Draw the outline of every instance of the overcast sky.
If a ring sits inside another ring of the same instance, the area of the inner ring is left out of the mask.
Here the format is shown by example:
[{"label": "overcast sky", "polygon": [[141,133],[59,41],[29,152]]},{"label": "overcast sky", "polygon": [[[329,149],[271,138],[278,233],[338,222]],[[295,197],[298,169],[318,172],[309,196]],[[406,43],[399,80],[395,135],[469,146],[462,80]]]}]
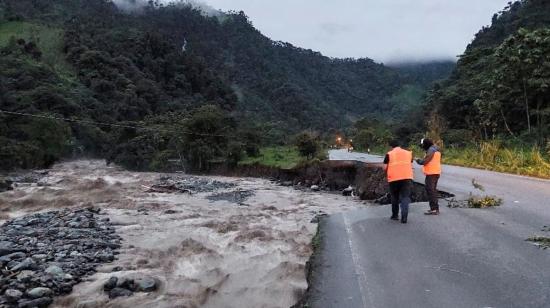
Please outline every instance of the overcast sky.
[{"label": "overcast sky", "polygon": [[409,60],[454,59],[465,50],[466,45],[473,39],[475,33],[485,25],[489,25],[493,14],[503,9],[510,0],[282,0],[202,0],[215,8],[223,10],[243,10],[250,18],[255,27],[271,39],[289,42],[297,46],[321,52],[325,55],[333,57],[368,57],[384,63]]}]

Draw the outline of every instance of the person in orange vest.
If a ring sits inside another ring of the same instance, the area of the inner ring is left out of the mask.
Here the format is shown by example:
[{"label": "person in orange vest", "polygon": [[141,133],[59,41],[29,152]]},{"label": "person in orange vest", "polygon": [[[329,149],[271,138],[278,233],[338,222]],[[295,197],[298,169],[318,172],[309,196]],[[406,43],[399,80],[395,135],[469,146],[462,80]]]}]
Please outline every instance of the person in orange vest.
[{"label": "person in orange vest", "polygon": [[412,167],[413,157],[412,152],[401,148],[398,141],[389,142],[392,150],[387,153],[384,159],[391,198],[392,208],[391,220],[398,220],[399,208],[401,206],[401,223],[407,223],[409,206],[411,199],[410,199],[413,183],[413,165]]},{"label": "person in orange vest", "polygon": [[426,156],[422,159],[415,160],[418,164],[423,166],[423,172],[425,175],[425,186],[429,201],[430,210],[425,213],[427,215],[439,215],[438,195],[437,184],[441,174],[441,153],[439,148],[429,139],[421,139],[421,146],[426,152]]}]

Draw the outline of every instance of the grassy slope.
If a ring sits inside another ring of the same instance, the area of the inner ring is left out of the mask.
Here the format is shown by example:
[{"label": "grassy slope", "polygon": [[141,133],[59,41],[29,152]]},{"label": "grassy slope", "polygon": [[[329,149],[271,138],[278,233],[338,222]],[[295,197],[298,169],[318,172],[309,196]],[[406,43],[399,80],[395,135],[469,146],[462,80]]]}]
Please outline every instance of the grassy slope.
[{"label": "grassy slope", "polygon": [[65,55],[63,52],[63,42],[64,30],[34,23],[13,21],[0,24],[0,47],[5,47],[10,41],[12,37],[16,39],[22,38],[28,41],[35,41],[42,53],[42,58],[43,62],[63,77],[71,79],[74,73],[71,67],[65,59]]},{"label": "grassy slope", "polygon": [[296,166],[302,159],[296,149],[292,147],[269,147],[260,149],[260,156],[256,157],[247,157],[239,163],[244,165],[253,164],[259,164],[267,166],[276,167],[285,169],[289,169]]},{"label": "grassy slope", "polygon": [[445,149],[443,161],[446,164],[455,165],[515,174],[550,179],[550,159],[542,155],[540,149],[535,148],[527,149],[515,149],[502,147],[495,143],[487,142],[475,147],[460,149]]}]

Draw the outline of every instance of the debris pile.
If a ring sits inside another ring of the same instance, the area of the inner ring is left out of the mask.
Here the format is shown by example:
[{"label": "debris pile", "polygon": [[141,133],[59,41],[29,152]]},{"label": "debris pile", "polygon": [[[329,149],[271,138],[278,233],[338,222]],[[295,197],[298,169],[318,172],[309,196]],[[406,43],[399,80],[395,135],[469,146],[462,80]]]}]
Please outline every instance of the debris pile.
[{"label": "debris pile", "polygon": [[151,186],[146,192],[171,193],[197,193],[212,192],[217,190],[233,188],[236,184],[196,177],[184,177],[180,178],[170,177],[161,177],[158,184]]},{"label": "debris pile", "polygon": [[110,262],[114,260],[121,241],[107,218],[98,218],[99,209],[93,207],[86,209],[67,209],[34,214],[8,221],[0,227],[0,307],[46,307],[52,302],[54,296],[70,293],[74,285],[80,282],[83,277],[94,273],[99,264]]}]

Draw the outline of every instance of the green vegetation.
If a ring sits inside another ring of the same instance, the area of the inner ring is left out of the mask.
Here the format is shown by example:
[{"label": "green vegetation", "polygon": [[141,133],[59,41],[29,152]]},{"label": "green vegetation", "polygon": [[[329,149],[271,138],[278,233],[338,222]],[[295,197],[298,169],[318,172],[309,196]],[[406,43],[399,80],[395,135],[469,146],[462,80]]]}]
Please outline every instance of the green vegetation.
[{"label": "green vegetation", "polygon": [[550,237],[540,236],[534,236],[529,238],[528,237],[527,241],[533,242],[543,249],[547,249],[550,248]]},{"label": "green vegetation", "polygon": [[313,159],[315,157],[320,153],[321,149],[321,144],[320,139],[318,134],[313,132],[305,131],[298,134],[294,137],[294,144],[298,150],[301,156],[309,160]]},{"label": "green vegetation", "polygon": [[[102,157],[135,170],[160,170],[169,168],[172,160],[184,160],[189,169],[204,170],[221,163],[232,165],[244,158],[244,163],[256,162],[271,166],[288,167],[300,162],[300,155],[310,159],[318,156],[321,139],[332,140],[338,134],[350,136],[356,149],[385,152],[387,142],[394,138],[415,146],[422,137],[428,136],[442,147],[446,163],[550,178],[548,149],[550,128],[550,2],[541,0],[516,1],[494,16],[491,26],[481,30],[455,66],[452,62],[384,66],[369,59],[331,59],[313,51],[270,40],[255,29],[244,12],[230,12],[217,17],[208,17],[189,5],[158,5],[152,1],[138,14],[121,13],[112,2],[100,0],[57,0],[53,1],[9,0],[0,2],[0,110],[82,120],[87,124],[0,114],[0,169],[44,167],[66,156],[84,154]],[[285,152],[273,145],[289,144],[288,137],[306,129],[323,132],[316,141],[302,134],[295,150]],[[122,124],[134,128],[92,124],[98,122]],[[413,146],[416,156],[424,154]]]},{"label": "green vegetation", "polygon": [[302,160],[299,151],[295,147],[283,146],[277,147],[268,147],[260,149],[260,153],[258,157],[246,157],[239,163],[244,165],[257,164],[273,167],[288,169],[292,168],[298,165]]},{"label": "green vegetation", "polygon": [[502,203],[502,199],[490,196],[485,196],[481,197],[475,196],[471,196],[467,201],[468,207],[471,208],[484,208],[500,206]]},{"label": "green vegetation", "polygon": [[[550,2],[539,0],[512,1],[502,12],[494,15],[491,26],[482,29],[460,58],[450,77],[435,84],[424,100],[424,104],[418,104],[419,96],[423,96],[421,86],[426,84],[419,75],[429,75],[429,69],[420,67],[398,67],[403,76],[415,79],[415,83],[403,87],[393,95],[392,122],[376,116],[367,117],[356,123],[350,133],[358,150],[370,148],[373,152],[393,137],[410,146],[417,157],[425,154],[416,146],[421,138],[430,137],[442,148],[444,163],[546,178],[550,178],[550,155],[549,151],[550,137]],[[445,70],[444,66],[437,67],[432,64],[434,72]],[[424,70],[424,74],[417,74],[420,69]]]},{"label": "green vegetation", "polygon": [[[448,203],[448,207],[453,208],[485,208],[496,207],[502,205],[503,200],[494,196],[482,195],[477,195],[470,192],[468,199],[464,200],[457,200],[454,198],[450,199]],[[474,179],[472,179],[472,186],[480,192],[484,192],[485,188]]]},{"label": "green vegetation", "polygon": [[63,42],[64,32],[62,29],[52,26],[42,25],[37,23],[33,23],[17,21],[10,21],[8,22],[0,23],[0,48],[8,46],[11,40],[19,39],[23,39],[28,42],[35,42],[42,55],[41,57],[44,63],[53,69],[58,73],[68,77],[73,74],[71,66],[67,62],[65,58],[66,56],[63,52]]},{"label": "green vegetation", "polygon": [[540,177],[550,177],[550,155],[545,148],[550,140],[550,2],[538,0],[524,0],[510,3],[504,10],[493,17],[492,25],[481,30],[460,58],[456,68],[449,79],[436,85],[427,97],[427,135],[444,147],[444,159],[446,163]]},{"label": "green vegetation", "polygon": [[541,150],[535,147],[521,148],[515,148],[508,146],[504,146],[497,140],[492,142],[484,142],[464,148],[446,148],[443,157],[443,162],[448,164],[485,169],[501,172],[532,176],[543,178],[550,178],[550,159],[546,156],[541,154]]},{"label": "green vegetation", "polygon": [[[0,2],[0,110],[83,120],[88,123],[50,121],[51,129],[69,128],[60,138],[65,146],[41,153],[40,142],[35,135],[23,133],[39,123],[29,118],[10,114],[1,114],[0,136],[3,144],[11,150],[2,152],[1,168],[25,168],[42,167],[70,154],[84,154],[107,158],[129,168],[140,170],[165,169],[173,159],[183,159],[191,169],[208,169],[212,163],[236,163],[245,152],[250,157],[258,156],[258,147],[286,143],[285,137],[305,129],[311,129],[331,133],[349,126],[352,120],[371,113],[387,120],[392,116],[391,109],[403,114],[398,104],[416,106],[428,82],[445,73],[442,69],[422,79],[430,65],[393,69],[368,59],[331,59],[313,51],[299,48],[287,43],[272,41],[256,30],[243,12],[231,12],[215,17],[210,17],[186,4],[160,5],[152,1],[135,15],[122,12],[109,0],[58,0],[52,1],[8,0]],[[188,127],[197,109],[208,105],[218,109],[215,113],[232,123],[224,127],[201,125]],[[95,124],[91,122],[114,123],[137,127],[134,129]],[[212,130],[227,137],[219,140],[207,136]],[[188,129],[195,135],[176,133]]]}]

